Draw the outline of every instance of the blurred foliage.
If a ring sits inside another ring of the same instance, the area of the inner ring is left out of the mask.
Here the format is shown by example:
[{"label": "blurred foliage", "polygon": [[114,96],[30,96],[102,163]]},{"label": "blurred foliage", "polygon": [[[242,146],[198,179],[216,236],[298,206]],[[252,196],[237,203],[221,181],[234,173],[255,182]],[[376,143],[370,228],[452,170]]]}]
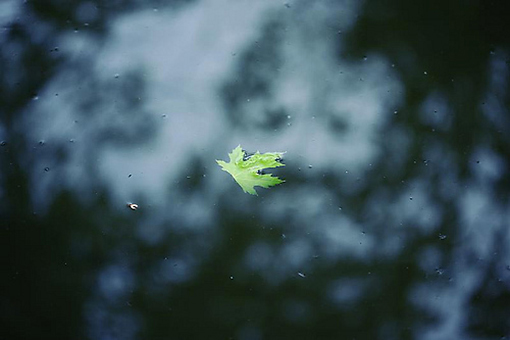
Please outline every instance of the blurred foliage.
[{"label": "blurred foliage", "polygon": [[[507,174],[509,166],[509,126],[495,124],[484,114],[481,105],[488,90],[490,57],[501,51],[509,53],[507,9],[505,1],[461,1],[416,3],[397,0],[364,3],[353,29],[342,36],[338,57],[354,60],[376,52],[390,60],[405,86],[405,100],[385,129],[384,152],[366,176],[363,189],[352,194],[333,189],[343,187],[338,174],[327,171],[314,179],[316,186],[326,188],[341,201],[348,216],[362,225],[383,244],[395,220],[389,208],[407,190],[404,184],[418,178],[424,181],[434,202],[444,210],[438,229],[449,238],[440,241],[437,234],[423,235],[406,228],[399,236],[406,239],[405,247],[394,259],[375,255],[370,262],[347,257],[334,261],[322,261],[320,255],[307,260],[307,278],[297,275],[274,285],[261,274],[243,269],[243,258],[255,239],[273,249],[281,246],[288,228],[281,224],[264,222],[260,215],[261,200],[253,205],[253,215],[248,217],[245,211],[232,209],[229,197],[221,197],[215,206],[222,231],[198,236],[180,229],[180,218],[152,222],[151,226],[165,234],[154,244],[138,240],[138,223],[146,216],[142,210],[128,216],[118,213],[108,198],[107,186],[99,182],[91,189],[96,197],[85,205],[78,196],[62,189],[43,217],[33,213],[29,172],[23,158],[32,150],[27,137],[15,124],[32,99],[57,75],[70,67],[77,69],[76,82],[81,82],[83,93],[77,114],[93,126],[95,109],[113,97],[118,99],[117,109],[134,120],[132,127],[113,125],[98,130],[90,146],[90,164],[104,144],[122,145],[149,140],[157,129],[141,106],[145,85],[139,69],[123,76],[120,85],[91,77],[90,59],[68,60],[56,44],[59,35],[77,30],[90,32],[98,41],[107,41],[109,22],[119,15],[145,8],[186,5],[187,1],[114,1],[104,2],[51,0],[25,2],[22,15],[3,30],[0,56],[0,84],[0,119],[6,144],[0,147],[1,186],[5,200],[0,208],[2,242],[1,257],[8,260],[1,273],[2,291],[0,338],[10,339],[51,338],[93,339],[86,321],[86,306],[91,305],[115,315],[129,309],[135,320],[141,319],[140,338],[211,339],[239,338],[239,328],[254,338],[288,339],[414,339],[418,331],[435,325],[441,316],[414,303],[409,297],[418,284],[448,286],[456,260],[454,239],[464,225],[455,206],[461,189],[473,180],[472,157],[477,145],[488,145],[502,160]],[[286,111],[272,101],[273,77],[283,62],[280,52],[283,28],[275,17],[269,19],[258,39],[235,57],[239,59],[234,76],[220,87],[230,124],[247,128],[274,129],[284,124]],[[485,267],[484,276],[467,304],[470,319],[465,331],[475,337],[496,338],[510,334],[509,288],[499,274],[506,265],[496,254],[503,254],[509,246],[499,241],[509,237],[503,227],[494,242],[495,255]],[[125,267],[136,275],[137,287],[112,302],[97,287],[97,278],[111,262]],[[446,97],[450,124],[443,129],[434,129],[419,120],[424,100],[435,91]],[[369,288],[355,301],[339,309],[328,294],[331,284],[340,278],[362,278]],[[175,214],[198,194],[206,195],[202,159],[192,159],[190,181],[176,184],[176,190],[183,193],[180,202],[173,202]],[[398,128],[412,135],[410,151],[399,170],[391,161]],[[424,250],[431,246],[439,250],[441,272],[434,276],[419,265]],[[190,280],[157,283],[161,262],[167,261]],[[492,184],[498,204],[508,205],[510,189],[509,176],[503,176]],[[454,169],[441,167],[441,160],[429,160],[430,146],[435,146],[451,159]],[[122,327],[111,327],[112,319],[105,318],[97,328],[111,330],[110,338],[124,338]],[[247,100],[261,102],[262,115],[254,120],[245,104]],[[453,190],[450,196],[444,194],[445,175],[453,174]],[[288,182],[304,183],[307,179],[298,171],[288,173]],[[369,201],[378,201],[379,215],[369,209]],[[179,258],[194,264],[188,273]],[[59,154],[59,145],[50,147],[51,153]],[[297,225],[292,216],[288,216],[288,225]],[[508,106],[508,91],[501,100]]]}]

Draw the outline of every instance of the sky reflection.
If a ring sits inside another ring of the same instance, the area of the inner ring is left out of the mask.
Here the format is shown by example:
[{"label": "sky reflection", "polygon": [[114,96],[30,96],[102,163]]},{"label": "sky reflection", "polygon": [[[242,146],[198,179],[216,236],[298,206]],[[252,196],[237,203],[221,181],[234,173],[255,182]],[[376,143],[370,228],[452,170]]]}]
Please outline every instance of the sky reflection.
[{"label": "sky reflection", "polygon": [[[370,40],[394,36],[386,32],[352,43],[358,29],[375,29],[406,6],[395,0],[376,14],[358,1],[220,1],[196,1],[180,6],[138,8],[112,18],[94,32],[92,23],[102,21],[104,9],[89,2],[73,2],[74,19],[52,40],[46,40],[57,29],[48,22],[29,28],[30,46],[42,45],[53,68],[36,92],[26,90],[31,99],[1,122],[0,197],[25,215],[9,218],[5,232],[22,248],[28,234],[33,242],[50,240],[51,251],[41,252],[36,278],[21,288],[51,289],[72,277],[85,288],[76,301],[89,339],[203,338],[201,327],[218,338],[253,339],[339,337],[352,334],[361,339],[474,339],[477,333],[504,336],[510,325],[499,317],[509,309],[502,303],[510,290],[510,249],[508,185],[508,50],[496,47],[486,59],[476,59],[477,70],[486,70],[486,87],[456,68],[452,75],[413,49],[417,42],[399,34],[382,47]],[[239,144],[249,152],[285,151],[285,167],[270,171],[287,180],[285,184],[260,191],[258,198],[246,194],[215,164]],[[8,88],[31,72],[20,61],[4,76],[2,86]],[[0,5],[0,23],[8,22],[21,12],[13,0]],[[37,247],[29,247],[33,252],[12,265],[14,272],[27,273]],[[14,274],[6,270],[10,290],[21,287]],[[40,276],[51,268],[57,273],[46,283]],[[71,274],[55,267],[64,256]],[[12,54],[27,47],[10,42]],[[136,212],[126,207],[128,201],[138,204]],[[395,61],[392,45],[400,51]]]}]

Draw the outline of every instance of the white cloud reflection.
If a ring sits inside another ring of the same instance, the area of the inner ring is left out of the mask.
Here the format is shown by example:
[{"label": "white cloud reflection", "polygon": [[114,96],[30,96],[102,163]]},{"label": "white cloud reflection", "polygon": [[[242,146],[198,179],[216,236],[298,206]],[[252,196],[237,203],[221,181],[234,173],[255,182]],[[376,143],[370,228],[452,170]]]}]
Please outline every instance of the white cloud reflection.
[{"label": "white cloud reflection", "polygon": [[[388,64],[376,56],[358,65],[338,66],[331,42],[337,36],[317,24],[317,16],[332,16],[325,8],[318,5],[310,15],[305,17],[305,25],[292,16],[282,17],[289,32],[284,43],[284,66],[275,77],[275,101],[292,113],[290,127],[271,135],[254,131],[230,130],[217,88],[236,65],[238,56],[231,55],[242,50],[256,39],[267,13],[283,10],[281,5],[270,1],[247,5],[243,2],[224,1],[213,5],[201,2],[178,12],[147,12],[123,18],[114,27],[113,40],[98,58],[98,70],[111,70],[122,75],[124,69],[140,66],[149,85],[146,101],[150,111],[160,118],[159,132],[154,143],[138,148],[121,151],[112,149],[102,155],[100,161],[102,173],[114,188],[113,192],[126,200],[137,191],[145,192],[153,204],[164,204],[167,197],[167,183],[184,179],[183,167],[187,165],[191,156],[200,155],[212,170],[216,169],[212,158],[224,158],[233,146],[241,143],[247,150],[287,150],[289,157],[298,157],[318,169],[349,170],[360,173],[378,153],[376,134],[388,112],[398,101],[399,83],[390,78],[391,70]],[[343,135],[328,132],[328,121],[314,112],[319,108],[324,108],[343,119],[348,127]],[[211,178],[207,185],[217,192],[225,181]],[[349,13],[353,11],[347,3],[341,8]],[[343,16],[347,27],[353,20]],[[223,17],[219,25],[217,19],[220,12]],[[128,179],[127,172],[134,174],[132,179]],[[313,35],[311,40],[305,33]]]},{"label": "white cloud reflection", "polygon": [[[111,147],[98,149],[94,159],[87,159],[90,146],[97,139],[102,127],[114,126],[130,130],[130,118],[122,115],[115,96],[79,119],[74,116],[81,87],[71,90],[72,77],[56,78],[30,110],[24,127],[32,129],[33,145],[43,138],[47,143],[61,141],[72,147],[71,159],[59,168],[52,168],[51,159],[36,158],[33,184],[37,188],[36,203],[46,201],[57,184],[82,190],[97,177],[87,174],[91,162],[119,209],[125,209],[124,202],[131,201],[141,193],[147,205],[155,209],[182,202],[182,196],[174,195],[172,187],[185,180],[186,168],[194,156],[200,157],[206,165],[205,196],[186,199],[187,203],[177,210],[167,209],[168,217],[181,216],[182,226],[210,225],[214,223],[214,204],[225,190],[238,190],[233,194],[240,197],[241,191],[215,166],[214,158],[225,158],[232,147],[240,143],[248,150],[285,150],[289,159],[303,168],[310,164],[314,168],[305,174],[311,178],[322,171],[347,172],[360,179],[380,151],[378,144],[380,129],[401,99],[402,90],[388,62],[375,55],[358,62],[339,62],[333,42],[338,39],[337,32],[318,22],[335,22],[346,31],[354,22],[356,3],[347,1],[333,8],[315,4],[306,16],[294,8],[289,9],[270,0],[257,3],[222,1],[213,3],[198,2],[177,11],[144,11],[125,16],[112,23],[111,37],[103,47],[91,46],[97,52],[92,67],[94,74],[106,84],[120,82],[133,69],[140,69],[147,87],[142,95],[142,108],[157,123],[157,131],[150,142],[127,148]],[[273,134],[256,130],[233,129],[226,119],[219,87],[235,69],[241,51],[255,41],[269,14],[279,12],[287,33],[281,44],[283,66],[271,80],[275,85],[274,101],[291,113],[290,125]],[[360,227],[344,216],[315,209],[312,198],[300,212],[305,214],[302,221],[313,219],[317,236],[325,233],[329,249],[346,249],[346,225],[356,235],[351,241],[364,247],[348,248],[362,253],[373,243],[360,239]],[[346,128],[338,133],[330,131],[330,121],[326,113],[343,121]],[[287,210],[288,201],[282,200],[263,206],[273,212]],[[68,53],[78,58],[84,47],[74,42]],[[358,190],[354,180],[349,190]],[[52,170],[43,174],[45,165]],[[286,186],[277,188],[287,193]],[[302,197],[313,197],[301,192]]]}]

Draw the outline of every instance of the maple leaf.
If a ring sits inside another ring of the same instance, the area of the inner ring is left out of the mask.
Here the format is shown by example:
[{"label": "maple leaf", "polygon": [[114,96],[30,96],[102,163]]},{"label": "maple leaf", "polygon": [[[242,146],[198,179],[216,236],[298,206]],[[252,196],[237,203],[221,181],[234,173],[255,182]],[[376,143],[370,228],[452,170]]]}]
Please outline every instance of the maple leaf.
[{"label": "maple leaf", "polygon": [[273,168],[285,166],[286,165],[280,162],[284,152],[271,152],[260,154],[258,151],[253,155],[246,157],[245,153],[242,149],[239,144],[229,155],[230,162],[225,162],[221,160],[215,160],[222,168],[222,170],[228,172],[242,188],[244,192],[254,195],[258,195],[254,188],[256,186],[266,188],[285,182],[281,178],[271,176],[271,174],[262,174],[261,171],[268,168]]}]

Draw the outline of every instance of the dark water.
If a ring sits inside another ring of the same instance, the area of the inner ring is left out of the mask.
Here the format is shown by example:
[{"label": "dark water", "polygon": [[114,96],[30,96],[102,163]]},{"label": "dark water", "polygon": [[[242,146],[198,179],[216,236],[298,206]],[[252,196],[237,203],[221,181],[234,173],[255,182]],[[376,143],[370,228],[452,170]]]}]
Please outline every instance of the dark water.
[{"label": "dark water", "polygon": [[[1,339],[358,339],[507,339],[510,335],[510,217],[509,12],[505,1],[271,1],[126,1],[31,1],[5,0],[0,3],[0,141]],[[271,189],[258,189],[259,196],[248,195],[215,163],[239,144],[249,152],[285,151],[285,167],[273,171],[287,182]],[[139,204],[135,212],[126,203]]]}]

